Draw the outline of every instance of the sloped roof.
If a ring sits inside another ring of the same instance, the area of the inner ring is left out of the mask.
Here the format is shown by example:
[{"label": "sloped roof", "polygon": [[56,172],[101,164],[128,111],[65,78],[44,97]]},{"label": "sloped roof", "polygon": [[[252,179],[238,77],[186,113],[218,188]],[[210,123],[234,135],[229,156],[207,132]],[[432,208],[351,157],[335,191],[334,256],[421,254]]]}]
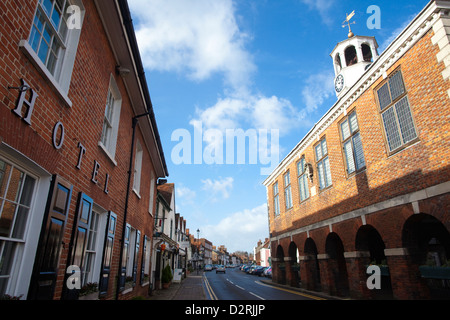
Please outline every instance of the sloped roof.
[{"label": "sloped roof", "polygon": [[171,203],[172,198],[174,190],[174,183],[165,183],[165,184],[157,186],[157,189],[158,191],[167,203],[168,204],[170,205]]}]

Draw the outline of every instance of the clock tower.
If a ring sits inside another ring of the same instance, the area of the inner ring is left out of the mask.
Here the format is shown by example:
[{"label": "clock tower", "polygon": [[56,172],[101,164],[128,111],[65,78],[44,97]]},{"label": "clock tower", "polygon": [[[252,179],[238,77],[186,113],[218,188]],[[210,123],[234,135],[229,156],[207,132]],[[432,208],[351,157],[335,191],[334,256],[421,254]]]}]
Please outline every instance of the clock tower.
[{"label": "clock tower", "polygon": [[374,37],[364,36],[355,36],[351,30],[349,19],[355,14],[353,13],[347,17],[347,20],[343,23],[348,23],[349,29],[349,33],[347,39],[338,43],[330,55],[334,62],[335,80],[334,84],[337,97],[339,98],[349,89],[350,89],[363,74],[372,63],[379,56],[377,51],[378,45]]}]

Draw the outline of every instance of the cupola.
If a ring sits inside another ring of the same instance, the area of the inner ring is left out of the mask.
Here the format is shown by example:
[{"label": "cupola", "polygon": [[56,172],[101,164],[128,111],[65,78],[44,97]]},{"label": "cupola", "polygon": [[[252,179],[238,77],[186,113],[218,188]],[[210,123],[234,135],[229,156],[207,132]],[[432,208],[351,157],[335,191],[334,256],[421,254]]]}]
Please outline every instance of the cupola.
[{"label": "cupola", "polygon": [[367,69],[379,56],[377,51],[378,45],[374,37],[354,35],[350,28],[350,23],[349,25],[349,33],[347,39],[338,43],[330,55],[333,60],[335,75],[335,91],[338,98],[354,85],[358,79],[362,76]]}]

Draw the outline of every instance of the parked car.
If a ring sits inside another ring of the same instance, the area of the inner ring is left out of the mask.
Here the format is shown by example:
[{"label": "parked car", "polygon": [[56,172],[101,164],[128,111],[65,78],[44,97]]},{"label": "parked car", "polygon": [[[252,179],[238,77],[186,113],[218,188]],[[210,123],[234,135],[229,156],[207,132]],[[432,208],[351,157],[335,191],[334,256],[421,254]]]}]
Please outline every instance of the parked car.
[{"label": "parked car", "polygon": [[261,266],[257,266],[253,271],[253,273],[252,274],[260,276],[264,274],[263,273],[266,268],[266,267]]},{"label": "parked car", "polygon": [[263,273],[263,274],[265,277],[272,278],[272,267],[268,267]]},{"label": "parked car", "polygon": [[218,265],[216,269],[216,274],[220,272],[226,273],[226,270],[224,266],[222,265]]},{"label": "parked car", "polygon": [[213,269],[212,265],[208,264],[207,264],[204,269],[204,271],[212,271]]},{"label": "parked car", "polygon": [[252,274],[253,274],[254,271],[257,267],[257,265],[254,265],[250,266],[250,267],[247,271],[247,273]]}]

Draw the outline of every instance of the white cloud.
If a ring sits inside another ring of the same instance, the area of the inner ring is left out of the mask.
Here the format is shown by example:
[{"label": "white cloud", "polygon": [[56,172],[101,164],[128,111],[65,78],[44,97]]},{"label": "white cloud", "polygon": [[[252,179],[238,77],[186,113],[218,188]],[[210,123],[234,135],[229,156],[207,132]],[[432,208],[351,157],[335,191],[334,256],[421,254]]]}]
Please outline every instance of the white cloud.
[{"label": "white cloud", "polygon": [[245,49],[245,44],[249,36],[240,30],[235,19],[235,8],[232,0],[169,0],[129,0],[130,7],[137,19],[136,33],[145,67],[153,70],[187,72],[192,80],[205,80],[215,73],[223,73],[227,84],[234,88],[246,85],[249,80],[249,76],[255,69],[251,55]]},{"label": "white cloud", "polygon": [[267,204],[263,204],[253,209],[247,209],[231,214],[214,225],[207,225],[200,227],[201,233],[202,233],[201,237],[204,237],[211,241],[214,245],[218,246],[222,244],[226,246],[229,252],[234,252],[239,250],[250,251],[256,246],[258,240],[266,238],[269,236],[267,211]]},{"label": "white cloud", "polygon": [[333,22],[332,14],[331,9],[335,2],[335,0],[301,0],[302,3],[306,4],[309,8],[310,10],[314,10],[318,12],[322,20],[326,25],[330,26]]},{"label": "white cloud", "polygon": [[191,125],[196,121],[200,121],[206,129],[218,129],[224,132],[227,129],[245,129],[249,128],[256,129],[265,129],[269,130],[274,129],[280,130],[281,135],[288,133],[294,127],[303,119],[304,114],[295,108],[289,100],[274,96],[268,97],[263,95],[251,94],[234,95],[218,100],[216,104],[205,109],[197,109],[196,114],[197,118],[191,121]]},{"label": "white cloud", "polygon": [[182,199],[184,202],[191,203],[196,196],[196,192],[193,190],[180,184],[176,188],[176,195],[177,199]]},{"label": "white cloud", "polygon": [[332,71],[327,71],[322,72],[314,74],[308,77],[302,91],[302,96],[306,107],[306,111],[310,113],[317,110],[326,100],[334,95],[334,75]]},{"label": "white cloud", "polygon": [[230,196],[233,185],[234,180],[232,177],[228,177],[223,179],[217,180],[212,180],[210,179],[202,180],[203,186],[203,190],[207,191],[209,194],[212,201],[216,201],[220,199],[228,199]]}]

